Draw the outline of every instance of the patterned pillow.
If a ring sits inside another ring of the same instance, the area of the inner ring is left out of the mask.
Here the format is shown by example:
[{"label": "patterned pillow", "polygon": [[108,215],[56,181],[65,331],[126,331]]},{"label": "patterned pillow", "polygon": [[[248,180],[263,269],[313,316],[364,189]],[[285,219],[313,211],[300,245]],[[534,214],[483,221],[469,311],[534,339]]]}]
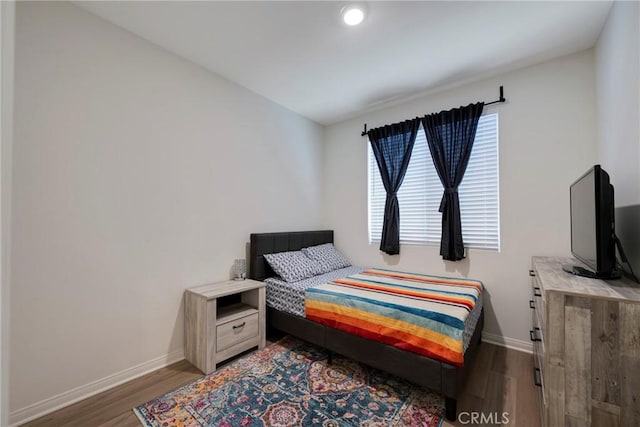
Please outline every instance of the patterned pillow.
[{"label": "patterned pillow", "polygon": [[332,271],[342,268],[351,266],[351,264],[331,243],[330,243],[304,248],[301,250],[307,257],[318,262],[322,270],[322,273],[326,273]]},{"label": "patterned pillow", "polygon": [[294,282],[317,275],[322,273],[320,264],[306,256],[300,251],[291,251],[263,255],[274,271],[278,275],[287,282]]}]

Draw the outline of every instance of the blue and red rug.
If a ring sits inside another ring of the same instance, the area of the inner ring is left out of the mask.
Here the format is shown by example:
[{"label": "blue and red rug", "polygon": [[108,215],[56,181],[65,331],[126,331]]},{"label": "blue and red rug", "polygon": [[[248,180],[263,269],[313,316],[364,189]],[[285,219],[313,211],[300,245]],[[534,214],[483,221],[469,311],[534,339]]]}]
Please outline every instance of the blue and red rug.
[{"label": "blue and red rug", "polygon": [[260,426],[288,427],[293,426],[441,426],[444,408],[442,398],[396,377],[365,366],[349,359],[335,356],[331,365],[327,364],[328,352],[310,344],[286,336],[278,342],[238,360],[217,371],[135,408],[134,412],[145,426],[156,427],[183,426],[187,427],[214,426],[226,427],[235,426],[249,427]]}]

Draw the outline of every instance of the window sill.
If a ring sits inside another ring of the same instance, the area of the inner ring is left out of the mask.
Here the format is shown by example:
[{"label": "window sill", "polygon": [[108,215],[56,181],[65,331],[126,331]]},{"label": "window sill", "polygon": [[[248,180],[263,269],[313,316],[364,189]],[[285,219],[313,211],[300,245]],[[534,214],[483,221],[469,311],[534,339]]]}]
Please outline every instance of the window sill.
[{"label": "window sill", "polygon": [[[409,246],[420,246],[435,247],[439,248],[440,243],[428,242],[405,242],[401,241],[400,244],[402,246],[404,245]],[[468,253],[469,250],[480,251],[494,252],[499,253],[501,252],[500,248],[486,248],[482,247],[466,246],[465,249],[465,253]],[[372,241],[368,241],[370,246],[379,245],[381,241],[377,240]]]}]

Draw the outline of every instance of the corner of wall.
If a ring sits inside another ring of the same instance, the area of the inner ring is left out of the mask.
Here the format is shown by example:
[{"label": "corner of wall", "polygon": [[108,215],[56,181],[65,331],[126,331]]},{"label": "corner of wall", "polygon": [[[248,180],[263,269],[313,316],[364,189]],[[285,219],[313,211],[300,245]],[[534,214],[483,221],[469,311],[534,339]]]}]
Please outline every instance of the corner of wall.
[{"label": "corner of wall", "polygon": [[13,82],[14,60],[15,18],[15,1],[2,1],[0,5],[0,38],[1,48],[0,87],[1,111],[0,178],[1,195],[0,206],[0,332],[0,425],[8,425],[9,399],[9,337],[10,257],[11,172],[12,165],[13,125]]}]

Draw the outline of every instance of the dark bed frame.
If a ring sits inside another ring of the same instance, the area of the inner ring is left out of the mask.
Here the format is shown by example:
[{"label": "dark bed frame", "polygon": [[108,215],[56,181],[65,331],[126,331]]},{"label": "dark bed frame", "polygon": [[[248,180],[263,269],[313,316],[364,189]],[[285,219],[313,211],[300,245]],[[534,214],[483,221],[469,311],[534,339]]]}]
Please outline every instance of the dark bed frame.
[{"label": "dark bed frame", "polygon": [[[457,399],[470,369],[470,362],[477,354],[484,322],[484,311],[482,311],[470,343],[464,355],[464,365],[459,367],[410,352],[405,351],[389,345],[363,338],[296,316],[270,308],[267,308],[267,323],[269,328],[281,331],[322,347],[330,351],[359,361],[373,367],[393,374],[441,394],[445,397],[445,415],[448,420],[455,421],[457,413]],[[304,247],[333,242],[333,230],[323,230],[311,231],[250,234],[250,245],[249,278],[260,281],[275,275],[262,254],[299,250]]]}]

